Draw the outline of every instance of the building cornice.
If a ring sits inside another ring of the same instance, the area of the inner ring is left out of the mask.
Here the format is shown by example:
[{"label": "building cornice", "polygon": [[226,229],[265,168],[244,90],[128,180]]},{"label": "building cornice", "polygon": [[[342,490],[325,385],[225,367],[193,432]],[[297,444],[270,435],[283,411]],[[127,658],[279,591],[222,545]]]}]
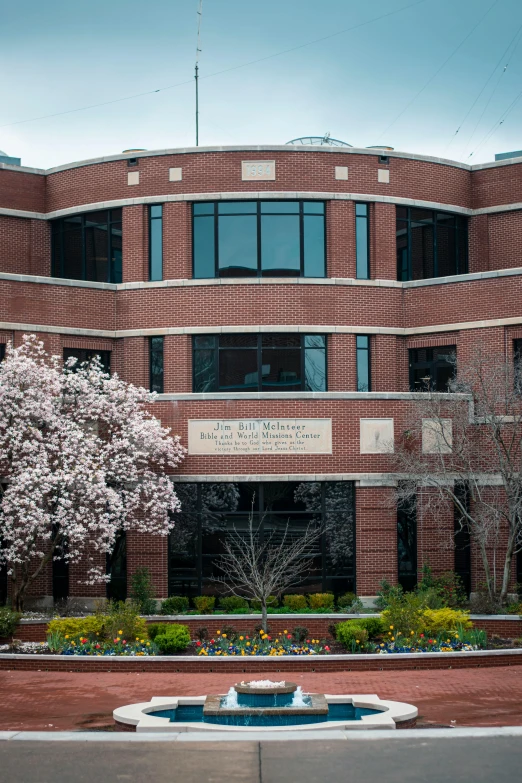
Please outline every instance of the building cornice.
[{"label": "building cornice", "polygon": [[222,153],[253,152],[257,153],[272,152],[282,152],[292,154],[318,153],[340,155],[363,155],[373,157],[383,154],[390,158],[405,159],[442,165],[460,169],[470,172],[487,168],[494,168],[521,163],[520,159],[512,158],[472,165],[463,162],[445,158],[395,150],[371,148],[295,145],[285,144],[283,145],[242,145],[172,148],[138,151],[127,153],[121,153],[77,161],[46,169],[0,164],[0,169],[4,169],[24,173],[31,173],[45,176],[75,168],[126,160],[130,158],[140,158],[195,154],[200,155]]},{"label": "building cornice", "polygon": [[281,324],[277,325],[240,325],[165,327],[133,329],[122,329],[112,330],[80,328],[55,325],[47,325],[12,322],[0,322],[0,330],[58,334],[62,335],[111,339],[175,335],[269,333],[337,334],[357,334],[390,335],[404,337],[480,329],[522,325],[522,316],[508,318],[492,319],[411,327],[406,328],[362,325],[332,325],[320,324],[298,325]]},{"label": "building cornice", "polygon": [[522,210],[522,202],[518,202],[496,205],[474,209],[448,203],[379,194],[359,193],[344,193],[325,191],[221,191],[219,192],[208,192],[172,194],[161,194],[88,203],[47,212],[40,212],[0,207],[0,215],[30,219],[47,220],[104,209],[161,203],[230,200],[246,200],[295,199],[337,201],[363,201],[373,203],[382,203],[401,206],[409,206],[444,211],[469,217],[480,215]]}]

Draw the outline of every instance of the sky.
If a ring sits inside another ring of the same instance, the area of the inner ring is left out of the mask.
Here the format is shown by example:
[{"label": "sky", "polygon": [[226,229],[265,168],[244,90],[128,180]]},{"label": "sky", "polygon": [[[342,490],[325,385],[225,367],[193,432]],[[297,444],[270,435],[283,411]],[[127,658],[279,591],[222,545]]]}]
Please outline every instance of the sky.
[{"label": "sky", "polygon": [[[203,0],[200,47],[200,146],[282,144],[297,137],[328,134],[360,148],[383,143],[399,150],[475,163],[494,160],[494,153],[522,149],[522,0],[316,0]],[[22,159],[22,165],[44,168],[136,148],[161,149],[195,145],[194,84],[198,0],[155,0],[150,5],[142,0],[19,0],[0,5],[0,149]]]}]

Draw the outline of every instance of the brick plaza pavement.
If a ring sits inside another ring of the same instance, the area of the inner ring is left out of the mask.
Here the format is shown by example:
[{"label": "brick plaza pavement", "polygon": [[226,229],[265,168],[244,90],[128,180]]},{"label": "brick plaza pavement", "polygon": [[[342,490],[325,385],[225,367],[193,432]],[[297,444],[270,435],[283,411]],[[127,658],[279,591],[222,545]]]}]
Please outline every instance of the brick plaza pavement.
[{"label": "brick plaza pavement", "polygon": [[[112,727],[112,709],[125,704],[149,700],[151,696],[196,695],[225,692],[238,679],[237,675],[209,673],[199,675],[193,674],[102,673],[98,674],[6,671],[0,673],[0,730],[76,730]],[[279,672],[277,678],[296,681],[304,690],[326,693],[375,693],[382,698],[409,702],[419,707],[419,725],[449,725],[452,720],[459,726],[481,726],[522,725],[522,680],[520,667],[499,667],[497,668],[420,671],[312,673],[296,674]]]}]

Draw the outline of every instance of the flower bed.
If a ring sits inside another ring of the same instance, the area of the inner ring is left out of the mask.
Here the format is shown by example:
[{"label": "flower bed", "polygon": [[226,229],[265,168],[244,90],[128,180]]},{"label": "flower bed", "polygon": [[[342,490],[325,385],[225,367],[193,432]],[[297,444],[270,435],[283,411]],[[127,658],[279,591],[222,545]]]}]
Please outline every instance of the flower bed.
[{"label": "flower bed", "polygon": [[262,631],[252,636],[245,634],[234,635],[230,640],[227,634],[217,630],[215,636],[209,640],[196,642],[198,656],[280,656],[284,655],[299,656],[325,654],[330,654],[330,646],[315,638],[299,640],[285,629],[280,636],[272,636]]}]

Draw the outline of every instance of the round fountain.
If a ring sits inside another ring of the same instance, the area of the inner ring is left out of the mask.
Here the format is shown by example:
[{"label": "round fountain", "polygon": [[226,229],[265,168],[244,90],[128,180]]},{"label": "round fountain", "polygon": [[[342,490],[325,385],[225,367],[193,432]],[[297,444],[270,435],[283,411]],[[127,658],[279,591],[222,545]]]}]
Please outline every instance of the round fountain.
[{"label": "round fountain", "polygon": [[295,682],[258,680],[238,683],[229,689],[227,694],[196,697],[153,697],[149,702],[124,706],[113,712],[117,728],[121,730],[142,732],[231,731],[269,731],[275,728],[287,730],[328,729],[365,729],[414,727],[418,712],[414,706],[399,702],[382,700],[376,695],[353,696],[306,693]]}]

